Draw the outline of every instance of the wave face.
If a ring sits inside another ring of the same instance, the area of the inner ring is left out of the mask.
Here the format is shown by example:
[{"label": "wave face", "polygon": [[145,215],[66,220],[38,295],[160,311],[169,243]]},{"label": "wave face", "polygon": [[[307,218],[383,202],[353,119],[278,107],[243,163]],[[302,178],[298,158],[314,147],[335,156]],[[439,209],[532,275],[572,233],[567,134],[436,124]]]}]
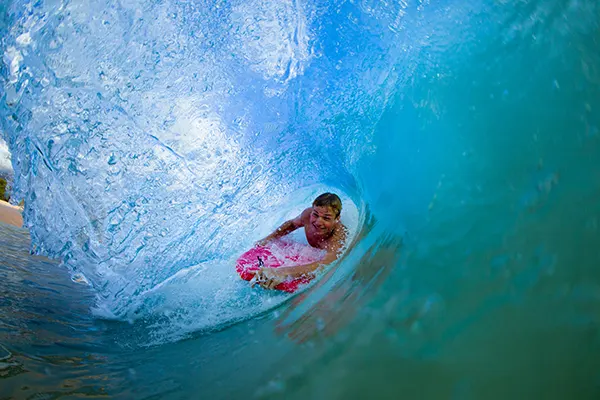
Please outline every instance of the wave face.
[{"label": "wave face", "polygon": [[[15,199],[25,199],[25,222],[32,235],[34,252],[62,259],[77,279],[87,280],[97,293],[97,313],[126,320],[154,314],[166,317],[168,327],[209,328],[273,306],[285,298],[259,296],[245,288],[232,273],[234,258],[284,219],[300,211],[320,190],[336,190],[343,195],[358,238],[343,270],[351,275],[361,260],[381,257],[393,267],[403,264],[409,280],[425,276],[438,299],[450,283],[464,289],[493,275],[522,295],[536,281],[556,270],[558,260],[568,259],[569,247],[538,230],[554,231],[562,215],[570,221],[586,221],[590,235],[597,235],[595,195],[598,187],[598,84],[598,6],[592,1],[431,3],[424,1],[226,1],[6,1],[2,21],[1,130],[13,156]],[[409,262],[378,252],[401,239],[409,251]],[[581,208],[560,214],[573,198],[583,199]]]},{"label": "wave face", "polygon": [[[331,17],[348,5],[253,1],[196,3],[180,2],[20,2],[9,3],[3,30],[3,130],[12,152],[17,198],[25,198],[25,219],[38,253],[58,257],[98,290],[100,308],[120,318],[128,314],[139,296],[158,287],[184,269],[207,264],[232,271],[226,262],[279,223],[275,218],[303,206],[289,194],[315,184],[336,189],[360,200],[354,167],[359,159],[370,152],[374,126],[395,90],[398,73],[395,66],[400,55],[396,35],[384,24],[376,23],[361,31],[351,19],[341,26]],[[224,273],[207,282],[219,286]]]}]

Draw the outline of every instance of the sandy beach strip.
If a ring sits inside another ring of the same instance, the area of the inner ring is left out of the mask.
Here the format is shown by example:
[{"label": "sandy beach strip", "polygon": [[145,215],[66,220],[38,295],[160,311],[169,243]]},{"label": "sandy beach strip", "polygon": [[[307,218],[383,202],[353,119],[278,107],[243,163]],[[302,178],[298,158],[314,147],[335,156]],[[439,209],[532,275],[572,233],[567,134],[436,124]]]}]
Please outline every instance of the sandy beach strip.
[{"label": "sandy beach strip", "polygon": [[4,201],[0,201],[0,222],[13,225],[18,227],[22,227],[23,221],[21,212],[21,208],[12,205]]}]

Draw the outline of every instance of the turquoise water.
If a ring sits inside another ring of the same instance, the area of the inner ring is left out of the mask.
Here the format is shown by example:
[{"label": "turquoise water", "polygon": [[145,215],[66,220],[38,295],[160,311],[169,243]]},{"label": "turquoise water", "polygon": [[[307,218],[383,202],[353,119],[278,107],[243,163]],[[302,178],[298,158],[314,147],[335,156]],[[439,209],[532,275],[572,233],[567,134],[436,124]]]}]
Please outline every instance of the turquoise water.
[{"label": "turquoise water", "polygon": [[[25,199],[25,230],[1,225],[0,397],[41,398],[106,396],[120,398],[355,398],[505,399],[509,398],[592,399],[599,398],[600,219],[600,7],[595,1],[444,2],[410,1],[246,2],[123,1],[119,2],[2,2],[1,131],[12,153],[15,201]],[[305,291],[294,297],[250,289],[233,271],[234,258],[325,189],[344,195],[344,217],[355,225],[352,246],[335,267]]]}]

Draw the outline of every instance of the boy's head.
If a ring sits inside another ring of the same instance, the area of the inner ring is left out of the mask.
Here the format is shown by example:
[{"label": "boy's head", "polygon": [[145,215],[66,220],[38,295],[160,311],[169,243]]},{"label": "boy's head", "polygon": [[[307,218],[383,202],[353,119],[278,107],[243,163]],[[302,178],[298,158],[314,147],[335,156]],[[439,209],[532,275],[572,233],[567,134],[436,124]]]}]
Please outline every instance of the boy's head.
[{"label": "boy's head", "polygon": [[342,203],[339,197],[335,194],[327,192],[320,195],[313,201],[313,207],[329,207],[334,214],[335,219],[339,218],[342,208]]},{"label": "boy's head", "polygon": [[317,231],[324,235],[331,233],[339,220],[342,207],[341,199],[337,195],[330,193],[324,193],[317,197],[313,202],[312,211],[310,215],[310,221],[311,223]]}]

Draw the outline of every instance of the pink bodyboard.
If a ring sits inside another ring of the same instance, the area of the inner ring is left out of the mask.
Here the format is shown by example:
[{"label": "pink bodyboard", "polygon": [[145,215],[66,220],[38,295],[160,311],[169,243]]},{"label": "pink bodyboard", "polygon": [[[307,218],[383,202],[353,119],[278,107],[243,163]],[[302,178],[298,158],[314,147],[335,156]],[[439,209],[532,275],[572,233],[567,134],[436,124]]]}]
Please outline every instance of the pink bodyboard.
[{"label": "pink bodyboard", "polygon": [[[253,272],[261,268],[261,260],[264,267],[277,268],[283,266],[291,266],[307,264],[318,261],[323,257],[323,251],[295,242],[290,242],[276,241],[265,246],[257,245],[240,256],[236,263],[236,270],[242,279],[249,281],[254,277]],[[279,283],[274,289],[292,293],[297,290],[300,285],[305,284],[311,281],[313,277],[303,277]]]}]

